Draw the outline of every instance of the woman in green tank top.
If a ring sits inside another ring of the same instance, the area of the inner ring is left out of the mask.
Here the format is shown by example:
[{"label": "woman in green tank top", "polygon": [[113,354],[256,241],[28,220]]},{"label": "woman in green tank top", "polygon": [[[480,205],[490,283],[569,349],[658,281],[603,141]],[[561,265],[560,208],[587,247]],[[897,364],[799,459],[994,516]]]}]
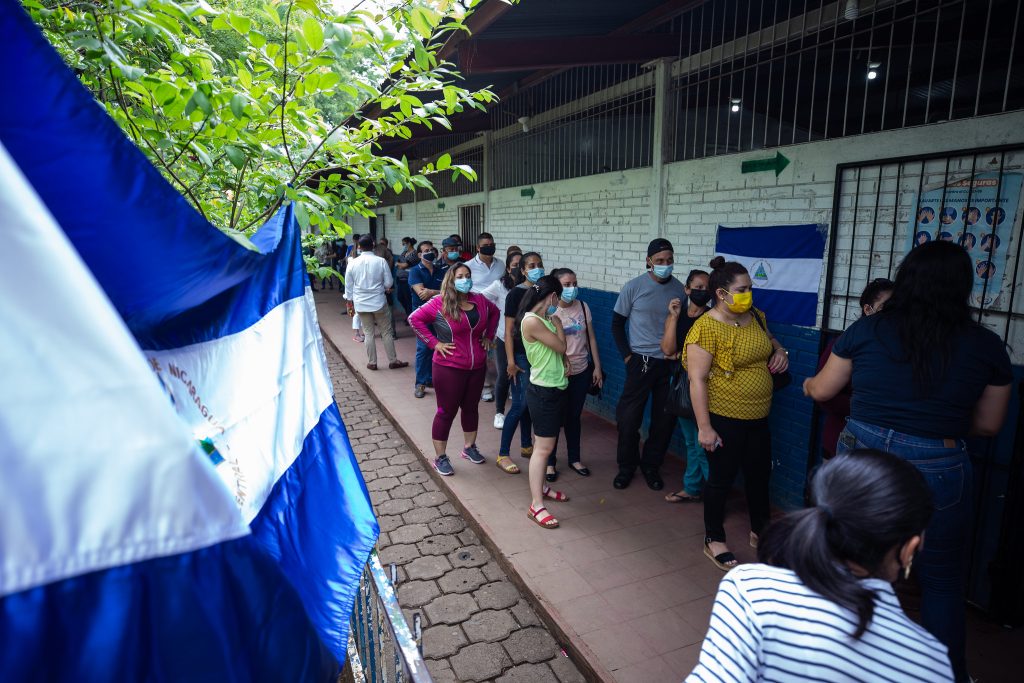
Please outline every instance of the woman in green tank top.
[{"label": "woman in green tank top", "polygon": [[527,290],[520,307],[518,326],[530,365],[530,378],[526,388],[527,402],[532,420],[535,437],[534,450],[529,467],[529,480],[532,501],[527,515],[537,524],[547,529],[557,528],[560,524],[544,507],[544,498],[560,502],[568,502],[568,496],[545,485],[544,477],[547,460],[554,447],[561,428],[567,398],[568,366],[565,360],[566,344],[564,331],[558,318],[553,316],[563,288],[556,278],[550,275],[542,277]]}]

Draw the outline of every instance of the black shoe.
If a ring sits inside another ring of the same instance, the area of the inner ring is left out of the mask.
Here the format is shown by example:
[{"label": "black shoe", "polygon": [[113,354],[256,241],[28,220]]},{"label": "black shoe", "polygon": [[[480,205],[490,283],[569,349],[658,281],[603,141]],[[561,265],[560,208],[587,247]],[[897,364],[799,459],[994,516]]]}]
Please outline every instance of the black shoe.
[{"label": "black shoe", "polygon": [[633,476],[632,473],[622,472],[620,471],[613,481],[613,485],[615,489],[626,489],[630,484]]},{"label": "black shoe", "polygon": [[415,398],[423,398],[425,395],[425,387],[421,384],[417,384],[414,393]]},{"label": "black shoe", "polygon": [[558,471],[554,470],[546,473],[545,477],[546,481],[550,483],[554,483],[558,478]]},{"label": "black shoe", "polygon": [[664,485],[663,481],[658,472],[654,470],[646,470],[642,472],[644,477],[649,488],[656,491],[662,490]]}]

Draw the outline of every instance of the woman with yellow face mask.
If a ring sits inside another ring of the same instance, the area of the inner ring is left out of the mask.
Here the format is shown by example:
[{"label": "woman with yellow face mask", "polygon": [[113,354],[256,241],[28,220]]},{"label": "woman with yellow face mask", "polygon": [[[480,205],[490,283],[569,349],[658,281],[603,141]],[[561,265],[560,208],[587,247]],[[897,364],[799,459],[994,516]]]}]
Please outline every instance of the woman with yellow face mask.
[{"label": "woman with yellow face mask", "polygon": [[708,453],[709,470],[704,503],[705,531],[704,554],[725,572],[738,563],[726,544],[724,521],[726,498],[739,471],[743,472],[751,524],[750,545],[756,548],[758,535],[769,521],[769,478],[771,471],[771,439],[768,423],[773,387],[772,375],[788,370],[788,353],[768,330],[764,314],[754,307],[751,280],[748,271],[739,262],[727,262],[720,256],[712,260],[708,289],[712,292],[713,308],[696,321],[686,337],[683,360],[689,376],[691,400],[698,428],[698,441]]}]

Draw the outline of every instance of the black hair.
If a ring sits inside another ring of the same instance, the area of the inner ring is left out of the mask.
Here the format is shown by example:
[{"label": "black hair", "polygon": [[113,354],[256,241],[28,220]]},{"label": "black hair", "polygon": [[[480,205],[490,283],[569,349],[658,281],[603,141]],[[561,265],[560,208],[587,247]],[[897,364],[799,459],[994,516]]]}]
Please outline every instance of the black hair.
[{"label": "black hair", "polygon": [[948,367],[954,343],[958,343],[959,333],[973,325],[969,305],[969,298],[974,282],[973,268],[969,254],[963,247],[952,242],[934,241],[916,247],[909,252],[897,270],[892,296],[887,302],[881,314],[895,323],[904,353],[911,366],[916,387],[921,392],[925,392],[944,376]]},{"label": "black hair", "polygon": [[423,240],[417,244],[415,248],[417,254],[422,253],[422,245],[428,245],[432,248],[434,247],[433,243],[428,240]]},{"label": "black hair", "polygon": [[[522,252],[515,251],[508,254],[506,258],[507,259],[506,268],[500,279],[502,284],[507,290],[511,290],[523,281],[524,275],[521,267],[522,259]],[[515,267],[509,267],[508,265],[516,255],[520,255],[520,260]]]},{"label": "black hair", "polygon": [[690,287],[693,280],[696,276],[701,275],[707,276],[709,275],[706,271],[698,269],[694,269],[689,272],[685,281],[685,286]]},{"label": "black hair", "polygon": [[576,276],[575,272],[568,268],[556,268],[551,271],[549,275],[558,279],[565,275],[571,275]]},{"label": "black hair", "polygon": [[359,248],[365,250],[374,248],[374,240],[371,235],[367,234],[360,237],[358,243]]},{"label": "black hair", "polygon": [[882,293],[894,291],[894,283],[890,280],[886,278],[878,278],[868,283],[861,295],[859,301],[861,308],[865,306],[872,306]]},{"label": "black hair", "polygon": [[853,637],[860,639],[873,618],[875,593],[864,586],[850,570],[847,563],[854,563],[876,577],[890,553],[924,531],[934,511],[931,491],[923,476],[914,466],[899,457],[879,451],[863,449],[829,461],[820,468],[811,481],[810,490],[813,507],[790,513],[772,523],[762,534],[758,544],[758,559],[763,563],[792,570],[809,589],[831,601],[856,613],[859,621]]},{"label": "black hair", "polygon": [[526,288],[526,292],[521,301],[514,328],[517,341],[521,336],[521,328],[523,319],[526,313],[530,311],[544,298],[552,294],[561,295],[563,288],[557,278],[552,275],[546,275],[539,278],[537,282]]},{"label": "black hair", "polygon": [[478,242],[484,239],[489,239],[493,241],[495,241],[493,237],[490,233],[486,232],[482,232],[478,235],[477,239],[477,243]]},{"label": "black hair", "polygon": [[723,256],[717,256],[710,261],[709,265],[712,269],[709,278],[709,290],[714,293],[719,289],[723,289],[728,291],[728,288],[738,276],[744,275],[748,275],[748,271],[743,265],[738,262],[732,261],[727,262]]}]

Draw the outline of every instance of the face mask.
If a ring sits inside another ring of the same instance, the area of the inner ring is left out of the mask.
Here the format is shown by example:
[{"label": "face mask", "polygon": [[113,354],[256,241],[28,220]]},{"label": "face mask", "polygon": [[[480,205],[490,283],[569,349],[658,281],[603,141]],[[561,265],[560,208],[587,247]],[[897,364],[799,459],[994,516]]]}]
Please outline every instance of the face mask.
[{"label": "face mask", "polygon": [[422,259],[428,262],[433,262],[436,258],[437,255],[436,252],[431,251],[422,254]]},{"label": "face mask", "polygon": [[454,286],[457,291],[461,293],[468,293],[472,290],[473,283],[471,278],[455,279]]},{"label": "face mask", "polygon": [[572,303],[577,298],[578,294],[578,287],[564,287],[561,295],[561,299],[567,303]]},{"label": "face mask", "polygon": [[673,265],[652,265],[652,271],[657,278],[663,280],[671,277],[673,270]]},{"label": "face mask", "polygon": [[540,278],[544,276],[544,272],[545,272],[543,268],[535,268],[527,271],[526,274],[527,279],[532,283],[536,283]]},{"label": "face mask", "polygon": [[549,316],[553,315],[558,311],[557,306],[553,305],[549,305],[547,308],[547,315]]},{"label": "face mask", "polygon": [[733,302],[727,304],[728,309],[732,312],[740,314],[747,312],[752,306],[753,296],[752,292],[734,293],[732,295]]},{"label": "face mask", "polygon": [[711,298],[711,292],[707,290],[697,290],[695,289],[688,295],[691,302],[700,307],[703,307],[707,305]]},{"label": "face mask", "polygon": [[479,251],[482,255],[489,256],[493,256],[496,252],[496,247],[493,245],[480,246]]},{"label": "face mask", "polygon": [[447,256],[449,260],[456,260],[459,258],[460,254],[458,251],[448,251]]}]

